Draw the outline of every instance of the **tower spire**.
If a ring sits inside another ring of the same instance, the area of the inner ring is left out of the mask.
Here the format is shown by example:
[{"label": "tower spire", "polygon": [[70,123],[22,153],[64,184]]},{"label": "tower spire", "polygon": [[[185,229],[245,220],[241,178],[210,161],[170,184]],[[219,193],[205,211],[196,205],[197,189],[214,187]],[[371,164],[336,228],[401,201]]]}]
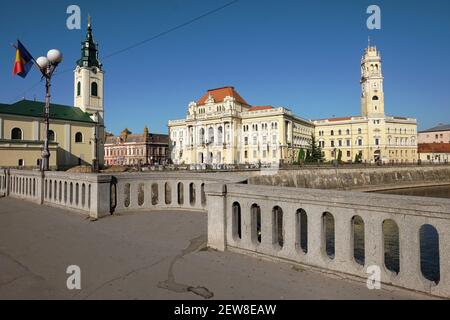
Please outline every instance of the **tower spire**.
[{"label": "tower spire", "polygon": [[81,59],[77,61],[77,65],[81,67],[96,67],[100,69],[103,68],[98,58],[98,50],[97,45],[94,41],[92,30],[92,20],[90,15],[88,15],[88,25],[87,29],[86,38],[81,44]]}]

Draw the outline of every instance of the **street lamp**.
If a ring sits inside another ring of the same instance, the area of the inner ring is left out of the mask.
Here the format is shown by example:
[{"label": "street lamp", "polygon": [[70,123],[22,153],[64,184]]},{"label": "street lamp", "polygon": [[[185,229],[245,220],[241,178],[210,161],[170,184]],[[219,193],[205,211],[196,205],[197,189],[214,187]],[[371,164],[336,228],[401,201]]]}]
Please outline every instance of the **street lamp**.
[{"label": "street lamp", "polygon": [[51,78],[56,68],[63,58],[61,53],[58,49],[53,49],[47,52],[47,57],[39,57],[36,61],[36,63],[40,69],[41,72],[46,81],[46,93],[44,115],[45,128],[44,147],[42,152],[41,171],[49,171],[49,160],[50,156],[48,136],[49,136],[49,119],[50,97]]}]

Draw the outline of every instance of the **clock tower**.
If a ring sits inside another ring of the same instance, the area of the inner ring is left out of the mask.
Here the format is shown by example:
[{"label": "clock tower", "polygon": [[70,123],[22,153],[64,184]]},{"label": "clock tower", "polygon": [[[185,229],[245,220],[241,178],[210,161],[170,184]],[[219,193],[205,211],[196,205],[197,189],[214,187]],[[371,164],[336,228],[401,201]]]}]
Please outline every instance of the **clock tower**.
[{"label": "clock tower", "polygon": [[103,67],[98,58],[98,44],[94,42],[92,31],[91,17],[89,17],[86,39],[81,44],[81,58],[77,61],[77,65],[74,71],[74,106],[90,114],[92,120],[96,122],[97,124],[93,133],[93,137],[89,143],[93,145],[93,158],[96,159],[98,164],[102,165],[104,156],[105,129],[104,124],[104,74]]},{"label": "clock tower", "polygon": [[369,45],[365,50],[364,54],[361,60],[361,84],[362,88],[361,103],[361,110],[362,116],[371,117],[384,117],[384,94],[383,89],[382,62],[380,54],[374,46],[370,46],[370,42]]}]

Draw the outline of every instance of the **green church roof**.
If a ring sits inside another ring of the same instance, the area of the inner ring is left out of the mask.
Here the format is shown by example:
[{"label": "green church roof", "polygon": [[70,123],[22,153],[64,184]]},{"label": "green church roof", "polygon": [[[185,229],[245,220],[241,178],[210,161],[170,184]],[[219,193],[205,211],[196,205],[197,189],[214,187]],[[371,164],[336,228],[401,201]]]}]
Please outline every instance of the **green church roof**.
[{"label": "green church roof", "polygon": [[[0,104],[0,114],[8,114],[28,117],[32,117],[43,118],[44,110],[45,103],[36,101],[22,100],[10,105],[6,104]],[[50,104],[50,120],[63,120],[70,121],[92,123],[96,123],[90,118],[90,114],[85,112],[78,108],[64,105]]]}]

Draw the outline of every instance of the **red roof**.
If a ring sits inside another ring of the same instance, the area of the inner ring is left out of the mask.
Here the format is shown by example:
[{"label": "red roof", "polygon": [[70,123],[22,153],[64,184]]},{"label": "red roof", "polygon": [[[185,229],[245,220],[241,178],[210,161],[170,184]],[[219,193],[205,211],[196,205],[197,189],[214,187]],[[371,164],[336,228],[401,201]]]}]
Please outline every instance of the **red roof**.
[{"label": "red roof", "polygon": [[352,120],[353,117],[351,116],[349,117],[341,117],[329,118],[314,120],[315,121],[326,121],[324,120],[331,122],[343,121]]},{"label": "red roof", "polygon": [[350,120],[353,118],[351,117],[341,117],[337,118],[330,118],[326,120],[333,122],[334,121],[343,121]]},{"label": "red roof", "polygon": [[420,143],[422,144],[418,144],[418,152],[421,153],[450,153],[450,143]]},{"label": "red roof", "polygon": [[264,110],[269,110],[274,108],[271,106],[254,106],[252,107],[247,111],[251,111],[249,112],[253,111]]},{"label": "red roof", "polygon": [[206,94],[200,98],[197,102],[197,105],[204,105],[206,101],[209,97],[211,95],[214,99],[215,102],[223,102],[225,98],[225,97],[229,96],[235,98],[237,102],[242,103],[240,104],[248,105],[248,104],[237,92],[234,88],[235,87],[221,87],[223,88],[219,88],[208,90]]}]

